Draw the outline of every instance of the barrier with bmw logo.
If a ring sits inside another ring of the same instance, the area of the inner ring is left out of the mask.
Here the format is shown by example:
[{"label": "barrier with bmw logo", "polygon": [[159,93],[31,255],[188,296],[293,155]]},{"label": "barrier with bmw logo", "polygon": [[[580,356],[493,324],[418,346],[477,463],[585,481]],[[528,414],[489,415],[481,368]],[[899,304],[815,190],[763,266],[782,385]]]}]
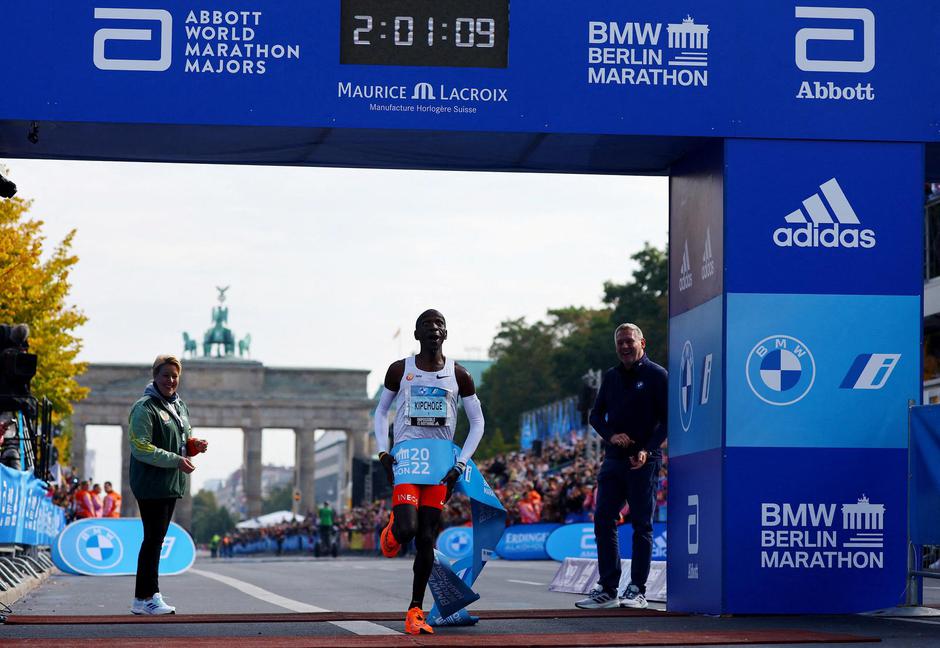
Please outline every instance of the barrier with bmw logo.
[{"label": "barrier with bmw logo", "polygon": [[[90,518],[73,522],[66,527],[53,545],[52,558],[57,567],[67,573],[95,576],[116,576],[136,574],[137,556],[143,537],[143,528],[139,518]],[[175,523],[170,523],[161,552],[159,571],[160,575],[176,575],[188,571],[195,559],[195,547],[188,533]]]},{"label": "barrier with bmw logo", "polygon": [[908,403],[920,398],[922,144],[798,142],[731,140],[707,147],[678,167],[671,184],[671,249],[682,253],[671,257],[670,398],[670,514],[669,606],[676,610],[743,613],[858,612],[900,604],[905,586],[907,425]]}]

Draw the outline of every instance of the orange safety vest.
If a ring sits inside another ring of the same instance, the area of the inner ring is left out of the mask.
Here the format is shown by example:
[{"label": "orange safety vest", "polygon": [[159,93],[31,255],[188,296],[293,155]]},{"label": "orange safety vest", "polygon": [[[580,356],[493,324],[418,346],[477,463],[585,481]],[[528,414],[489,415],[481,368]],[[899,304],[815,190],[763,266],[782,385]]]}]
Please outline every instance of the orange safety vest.
[{"label": "orange safety vest", "polygon": [[92,496],[91,491],[80,489],[74,492],[74,494],[76,509],[76,518],[90,518],[95,516],[93,505],[91,500]]},{"label": "orange safety vest", "polygon": [[105,494],[103,517],[114,518],[121,518],[121,496],[117,491],[113,491]]}]

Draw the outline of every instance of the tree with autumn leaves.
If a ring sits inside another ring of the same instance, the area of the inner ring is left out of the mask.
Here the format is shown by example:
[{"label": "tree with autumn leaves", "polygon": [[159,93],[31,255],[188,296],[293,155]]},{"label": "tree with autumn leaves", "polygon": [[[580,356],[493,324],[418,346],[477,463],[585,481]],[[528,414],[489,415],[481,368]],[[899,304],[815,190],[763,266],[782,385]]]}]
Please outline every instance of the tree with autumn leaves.
[{"label": "tree with autumn leaves", "polygon": [[85,371],[86,363],[76,361],[82,343],[74,331],[86,321],[86,315],[66,301],[70,290],[69,273],[78,260],[71,250],[75,230],[71,231],[63,240],[48,250],[42,232],[43,222],[27,217],[32,201],[14,198],[0,201],[0,324],[26,323],[30,328],[29,349],[38,356],[38,370],[31,383],[32,394],[38,399],[48,398],[54,410],[54,418],[60,420],[72,413],[72,403],[83,399],[89,390],[79,385],[75,378]]}]

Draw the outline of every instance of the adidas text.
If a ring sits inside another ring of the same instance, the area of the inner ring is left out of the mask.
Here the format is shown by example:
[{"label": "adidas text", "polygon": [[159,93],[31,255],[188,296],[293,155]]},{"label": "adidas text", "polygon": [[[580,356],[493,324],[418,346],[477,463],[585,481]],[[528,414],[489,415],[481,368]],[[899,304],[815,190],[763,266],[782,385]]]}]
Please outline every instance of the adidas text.
[{"label": "adidas text", "polygon": [[875,232],[869,229],[842,228],[838,223],[821,227],[815,224],[809,224],[799,227],[782,227],[775,230],[773,237],[775,245],[779,247],[824,248],[860,248],[869,249],[875,247],[876,243]]},{"label": "adidas text", "polygon": [[825,83],[805,81],[801,83],[800,89],[795,98],[800,99],[859,101],[874,101],[875,93],[871,83],[863,84],[859,83],[854,86],[839,86],[832,82]]}]

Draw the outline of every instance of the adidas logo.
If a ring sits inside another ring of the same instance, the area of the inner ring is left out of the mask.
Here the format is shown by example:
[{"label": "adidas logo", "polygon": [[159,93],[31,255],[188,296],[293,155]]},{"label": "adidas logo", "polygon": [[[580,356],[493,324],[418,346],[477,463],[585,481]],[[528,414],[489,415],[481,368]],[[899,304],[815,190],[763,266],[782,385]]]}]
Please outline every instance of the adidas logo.
[{"label": "adidas logo", "polygon": [[715,265],[712,253],[712,249],[710,233],[710,227],[708,227],[706,231],[705,248],[702,259],[701,274],[702,281],[708,278],[715,274]]},{"label": "adidas logo", "polygon": [[688,241],[686,240],[684,244],[684,249],[681,268],[680,270],[679,287],[680,292],[684,291],[692,287],[693,282],[688,246]]},{"label": "adidas logo", "polygon": [[[875,232],[870,229],[861,229],[859,219],[836,179],[832,178],[819,187],[828,204],[828,209],[819,193],[814,194],[803,201],[803,208],[792,212],[785,217],[785,221],[791,225],[774,230],[773,239],[777,247],[826,248],[872,248],[876,246]],[[810,221],[805,217],[808,213]]]}]

